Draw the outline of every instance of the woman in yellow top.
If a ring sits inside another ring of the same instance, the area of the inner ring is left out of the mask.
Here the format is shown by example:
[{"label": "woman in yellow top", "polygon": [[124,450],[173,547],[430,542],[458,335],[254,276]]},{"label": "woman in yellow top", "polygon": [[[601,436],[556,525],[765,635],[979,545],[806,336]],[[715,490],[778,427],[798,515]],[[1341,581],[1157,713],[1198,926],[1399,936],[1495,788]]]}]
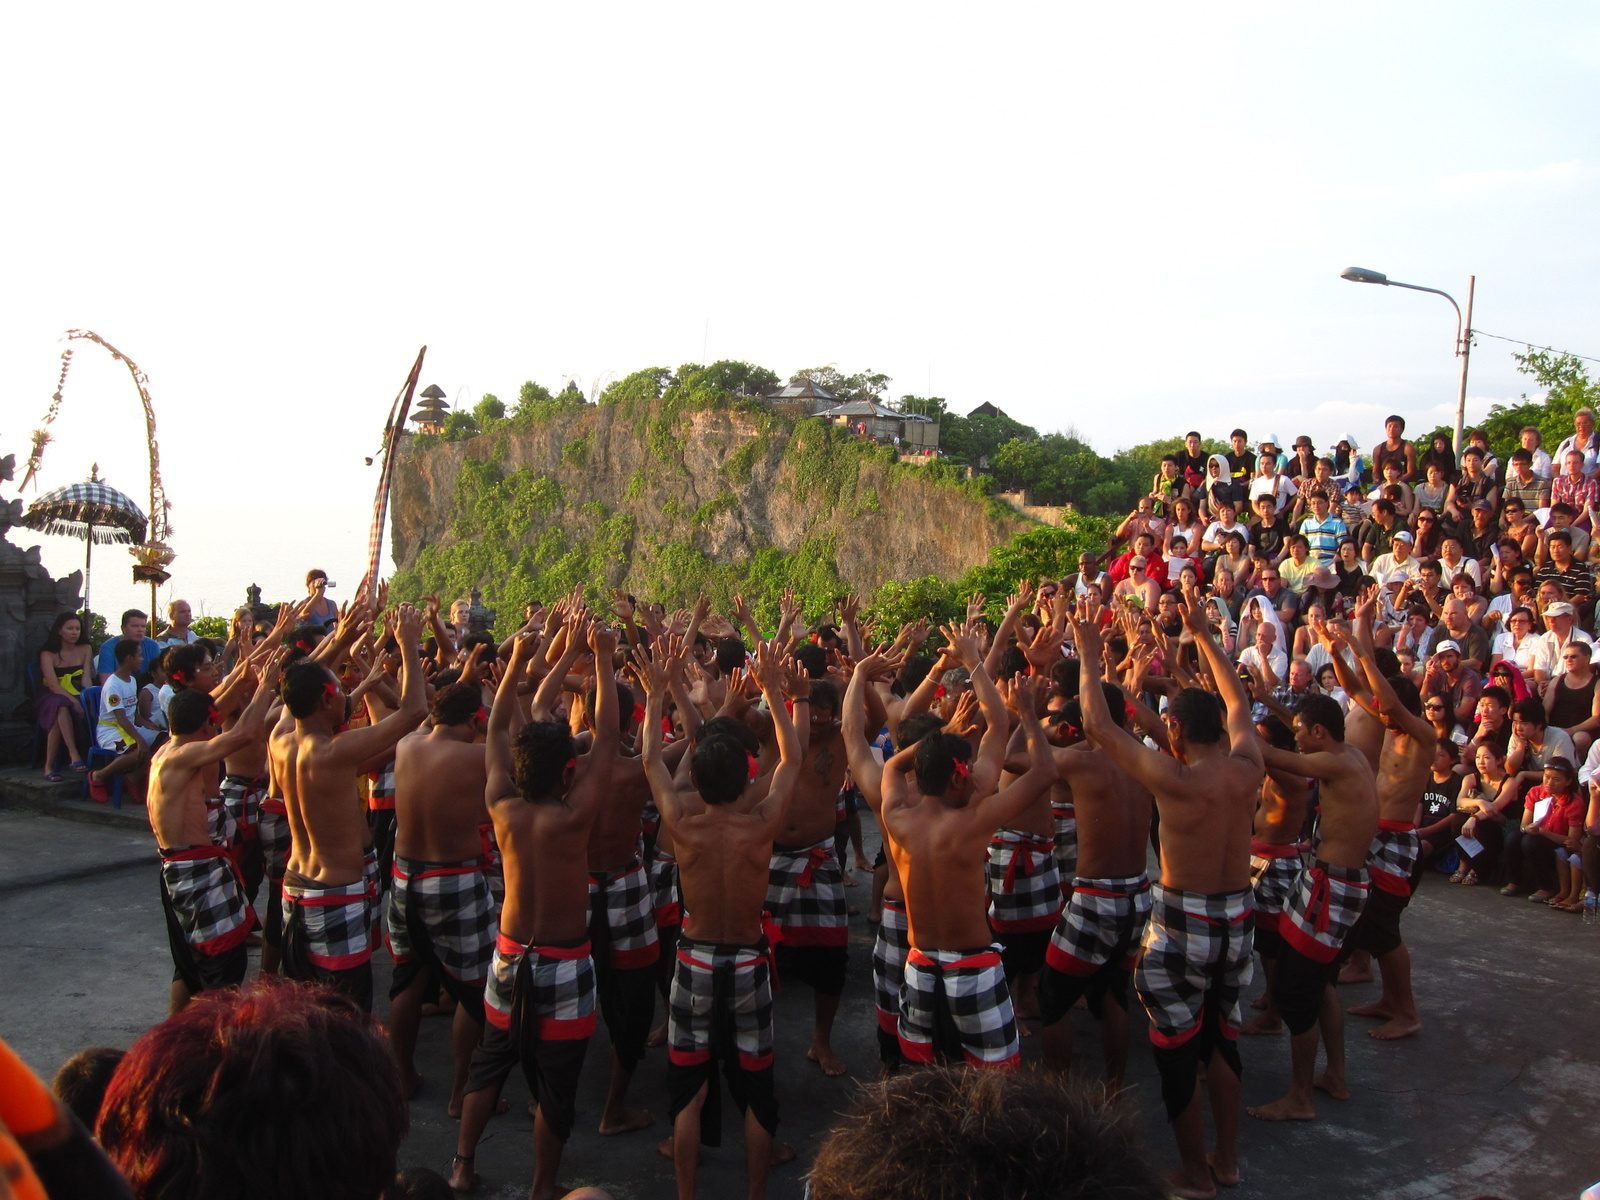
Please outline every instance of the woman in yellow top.
[{"label": "woman in yellow top", "polygon": [[65,747],[73,771],[84,773],[88,768],[78,752],[78,740],[81,736],[87,745],[88,732],[80,698],[81,691],[95,682],[94,659],[88,642],[83,636],[83,625],[78,613],[69,612],[58,615],[40,653],[39,660],[41,686],[36,699],[38,727],[48,731],[45,771],[48,781],[61,781],[62,773],[54,768],[57,757]]}]

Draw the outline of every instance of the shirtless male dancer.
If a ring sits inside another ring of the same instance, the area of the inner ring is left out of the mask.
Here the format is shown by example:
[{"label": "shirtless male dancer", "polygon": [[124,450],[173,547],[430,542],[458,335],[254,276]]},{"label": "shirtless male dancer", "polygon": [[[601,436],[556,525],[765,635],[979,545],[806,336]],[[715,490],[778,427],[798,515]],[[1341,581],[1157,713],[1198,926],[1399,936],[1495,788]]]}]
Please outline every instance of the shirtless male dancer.
[{"label": "shirtless male dancer", "polygon": [[228,733],[218,732],[219,719],[208,694],[193,688],[174,697],[167,710],[170,739],[155,751],[151,759],[148,814],[161,858],[160,890],[175,968],[169,1013],[176,1013],[199,991],[241,984],[248,966],[246,939],[254,923],[236,867],[225,847],[213,842],[209,832],[206,801],[214,776],[213,768],[230,753],[261,734],[284,654],[280,650],[265,663],[253,698]]},{"label": "shirtless male dancer", "polygon": [[[595,974],[589,938],[588,847],[593,826],[609,792],[619,730],[614,686],[598,688],[592,749],[580,760],[569,728],[557,720],[523,721],[519,688],[530,659],[540,648],[538,636],[531,633],[518,634],[490,714],[486,750],[488,778],[485,796],[503,861],[506,893],[486,991],[484,1032],[471,1060],[450,1184],[465,1191],[479,1181],[473,1166],[477,1143],[497,1104],[503,1082],[519,1061],[536,1102],[533,1136],[536,1158],[531,1200],[550,1200],[564,1191],[555,1183],[562,1153],[575,1121],[576,1091],[588,1043],[596,1024]],[[616,636],[578,609],[560,620],[570,637],[590,646],[601,679],[609,685]]]},{"label": "shirtless male dancer", "polygon": [[[292,845],[283,884],[282,970],[288,978],[324,983],[352,997],[366,1012],[372,1009],[371,953],[378,918],[376,860],[370,845],[370,832],[357,787],[357,776],[417,726],[427,714],[425,683],[417,657],[422,615],[411,605],[399,606],[396,634],[402,645],[402,706],[377,724],[349,729],[350,703],[335,673],[323,662],[305,658],[284,672],[281,693],[292,726],[281,720],[269,741],[269,759],[284,788]],[[333,645],[359,634],[361,621],[342,622]]]},{"label": "shirtless male dancer", "polygon": [[967,668],[987,725],[974,763],[967,739],[938,731],[898,751],[883,767],[882,817],[891,854],[905,890],[909,946],[901,993],[898,1029],[903,1055],[916,1064],[941,1059],[983,1068],[1015,1068],[1021,1060],[1017,1024],[999,953],[988,923],[985,868],[992,835],[1047,793],[1056,771],[1036,709],[1045,681],[1039,677],[1013,685],[1010,698],[1027,735],[1030,766],[1015,782],[996,791],[1010,730],[1008,708],[980,661],[976,639],[970,626],[944,629],[952,655]]},{"label": "shirtless male dancer", "polygon": [[1248,1109],[1251,1116],[1268,1121],[1314,1120],[1313,1079],[1319,1037],[1325,1043],[1329,1067],[1324,1082],[1333,1095],[1344,1091],[1343,1012],[1334,986],[1339,954],[1369,897],[1368,853],[1379,827],[1376,782],[1366,754],[1344,740],[1344,713],[1337,701],[1326,695],[1310,695],[1297,704],[1294,728],[1299,754],[1264,746],[1261,752],[1268,767],[1318,780],[1319,837],[1314,864],[1303,869],[1278,924],[1283,943],[1272,981],[1273,1000],[1291,1035],[1291,1084],[1284,1098]]},{"label": "shirtless male dancer", "polygon": [[[1093,742],[1051,748],[1058,775],[1068,784],[1076,818],[1077,869],[1066,906],[1051,937],[1039,989],[1045,1063],[1052,1068],[1070,1075],[1073,1039],[1070,1012],[1080,996],[1087,995],[1090,1011],[1101,1023],[1106,1092],[1114,1096],[1121,1090],[1129,1043],[1128,984],[1151,911],[1151,885],[1146,871],[1152,795]],[[1119,730],[1126,724],[1126,706],[1122,690],[1101,681],[1107,713]],[[1074,699],[1064,711],[1069,725],[1082,726],[1081,702]]]},{"label": "shirtless male dancer", "polygon": [[[1411,986],[1411,958],[1400,931],[1400,916],[1408,905],[1417,876],[1421,847],[1416,831],[1422,795],[1427,786],[1438,740],[1436,728],[1422,716],[1420,695],[1414,683],[1402,676],[1384,678],[1372,652],[1369,629],[1358,613],[1355,639],[1348,643],[1356,655],[1370,691],[1351,694],[1358,704],[1373,703],[1386,730],[1377,767],[1379,830],[1369,850],[1368,861],[1372,887],[1367,904],[1347,940],[1344,958],[1356,951],[1365,951],[1377,960],[1382,979],[1382,994],[1377,1002],[1350,1008],[1351,1015],[1388,1018],[1384,1024],[1367,1032],[1376,1040],[1396,1040],[1416,1033],[1422,1028]],[[1335,630],[1330,632],[1336,647],[1345,639]]]},{"label": "shirtless male dancer", "polygon": [[[1282,1032],[1282,1021],[1272,1000],[1271,985],[1282,943],[1279,927],[1283,910],[1299,879],[1302,865],[1298,843],[1305,823],[1310,797],[1309,781],[1302,776],[1269,766],[1261,786],[1260,803],[1255,816],[1251,844],[1251,873],[1256,905],[1254,943],[1269,987],[1258,1004],[1264,1011],[1241,1027],[1241,1034],[1266,1035]],[[1270,716],[1256,726],[1259,735],[1278,750],[1292,751],[1295,744],[1293,731],[1278,718]]]},{"label": "shirtless male dancer", "polygon": [[[844,697],[841,731],[851,772],[865,801],[878,823],[887,862],[881,896],[882,908],[872,956],[873,976],[880,1056],[886,1075],[896,1071],[905,1063],[898,1037],[899,997],[910,947],[903,884],[889,849],[890,836],[882,822],[882,763],[872,753],[867,734],[882,730],[887,710],[875,683],[893,677],[902,659],[882,652],[863,656],[856,664]],[[936,714],[922,713],[908,718],[899,728],[902,745],[913,746],[921,737],[940,730],[943,722]]]},{"label": "shirtless male dancer", "polygon": [[838,691],[831,683],[821,682],[813,687],[810,696],[794,700],[795,720],[807,725],[804,766],[772,853],[767,911],[782,932],[775,959],[781,979],[805,981],[814,991],[814,1037],[806,1055],[829,1076],[841,1076],[848,1068],[831,1047],[831,1033],[844,985],[847,965],[848,916],[842,869],[835,853],[836,809],[848,762],[840,732]]},{"label": "shirtless male dancer", "polygon": [[[1151,1035],[1166,1108],[1182,1161],[1167,1177],[1174,1194],[1203,1200],[1238,1182],[1237,1134],[1240,1104],[1240,1064],[1236,1046],[1241,992],[1252,976],[1253,908],[1249,861],[1251,825],[1263,768],[1247,696],[1234,665],[1215,643],[1199,598],[1190,587],[1179,608],[1221,696],[1187,687],[1171,699],[1162,717],[1172,756],[1152,749],[1114,722],[1100,682],[1103,639],[1085,604],[1069,619],[1081,664],[1079,697],[1087,736],[1123,770],[1152,792],[1160,821],[1161,883],[1152,888],[1152,910],[1135,976],[1136,991],[1152,1022]],[[1217,1139],[1215,1149],[1208,1157],[1197,1067],[1205,1062]]]},{"label": "shirtless male dancer", "polygon": [[408,1099],[423,1082],[413,1062],[423,1000],[432,987],[441,987],[456,1000],[452,1031],[453,1070],[447,1110],[450,1117],[460,1117],[468,1067],[483,1026],[483,992],[497,935],[496,910],[483,869],[479,826],[489,819],[484,799],[487,774],[484,745],[487,720],[478,685],[458,682],[436,693],[431,709],[432,725],[404,736],[396,746],[395,838],[391,885],[385,911],[385,934],[395,965],[390,991],[390,1039]]},{"label": "shirtless male dancer", "polygon": [[784,704],[786,682],[798,703],[802,673],[789,671],[766,642],[755,645],[755,675],[771,708],[779,760],[763,799],[745,812],[741,801],[759,765],[740,739],[724,731],[701,732],[689,763],[694,790],[680,791],[663,759],[661,729],[671,677],[682,657],[679,647],[661,647],[653,657],[638,653],[639,673],[647,693],[642,745],[644,764],[663,823],[673,837],[686,920],[678,940],[669,1011],[669,1090],[674,1123],[673,1156],[679,1200],[694,1198],[699,1145],[720,1143],[720,1098],[714,1074],[718,1057],[732,1096],[744,1114],[748,1200],[763,1200],[771,1162],[792,1160],[794,1149],[772,1142],[778,1115],[773,1083],[771,948],[762,928],[774,839],[785,826],[787,808],[803,771],[798,736]]}]

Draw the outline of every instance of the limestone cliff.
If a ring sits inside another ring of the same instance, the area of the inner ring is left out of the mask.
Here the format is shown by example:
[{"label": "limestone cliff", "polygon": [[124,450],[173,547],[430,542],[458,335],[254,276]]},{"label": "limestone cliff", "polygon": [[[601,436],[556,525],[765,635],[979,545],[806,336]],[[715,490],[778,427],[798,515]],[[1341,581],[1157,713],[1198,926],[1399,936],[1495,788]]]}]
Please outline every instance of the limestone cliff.
[{"label": "limestone cliff", "polygon": [[893,453],[811,419],[790,420],[748,400],[674,404],[670,390],[665,398],[601,405],[550,405],[463,442],[406,437],[391,494],[398,594],[437,590],[443,595],[481,587],[492,606],[543,600],[575,585],[617,587],[682,604],[703,588],[720,603],[731,590],[764,591],[785,585],[817,598],[849,589],[870,594],[886,582],[934,575],[950,580],[986,560],[992,548],[1033,523],[986,498],[979,484],[960,480],[952,467],[896,464]]}]

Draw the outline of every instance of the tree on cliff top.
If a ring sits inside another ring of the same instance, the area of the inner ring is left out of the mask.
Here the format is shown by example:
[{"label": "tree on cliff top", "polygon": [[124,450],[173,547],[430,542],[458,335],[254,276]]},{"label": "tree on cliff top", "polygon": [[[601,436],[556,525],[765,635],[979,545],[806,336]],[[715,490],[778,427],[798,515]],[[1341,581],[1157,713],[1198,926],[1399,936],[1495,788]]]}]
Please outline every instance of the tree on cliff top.
[{"label": "tree on cliff top", "polygon": [[794,384],[808,381],[833,393],[841,404],[859,400],[878,401],[892,380],[889,376],[868,370],[845,376],[833,364],[826,366],[802,369],[791,376],[788,382]]}]

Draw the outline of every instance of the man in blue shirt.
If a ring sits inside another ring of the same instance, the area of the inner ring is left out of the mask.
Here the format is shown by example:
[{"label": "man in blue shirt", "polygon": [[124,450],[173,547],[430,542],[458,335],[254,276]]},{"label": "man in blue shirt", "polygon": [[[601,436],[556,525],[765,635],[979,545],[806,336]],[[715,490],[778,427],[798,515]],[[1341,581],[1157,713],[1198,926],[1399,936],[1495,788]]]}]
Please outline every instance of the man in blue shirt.
[{"label": "man in blue shirt", "polygon": [[1331,566],[1337,557],[1338,542],[1347,536],[1347,527],[1342,517],[1332,514],[1330,498],[1321,488],[1310,491],[1311,513],[1303,519],[1300,531],[1307,539],[1313,560],[1324,566]]},{"label": "man in blue shirt", "polygon": [[162,650],[161,645],[146,635],[148,616],[140,610],[130,609],[121,614],[121,635],[109,637],[101,644],[97,660],[97,676],[104,679],[117,671],[116,647],[119,640],[132,640],[142,642],[144,668],[148,669]]}]

